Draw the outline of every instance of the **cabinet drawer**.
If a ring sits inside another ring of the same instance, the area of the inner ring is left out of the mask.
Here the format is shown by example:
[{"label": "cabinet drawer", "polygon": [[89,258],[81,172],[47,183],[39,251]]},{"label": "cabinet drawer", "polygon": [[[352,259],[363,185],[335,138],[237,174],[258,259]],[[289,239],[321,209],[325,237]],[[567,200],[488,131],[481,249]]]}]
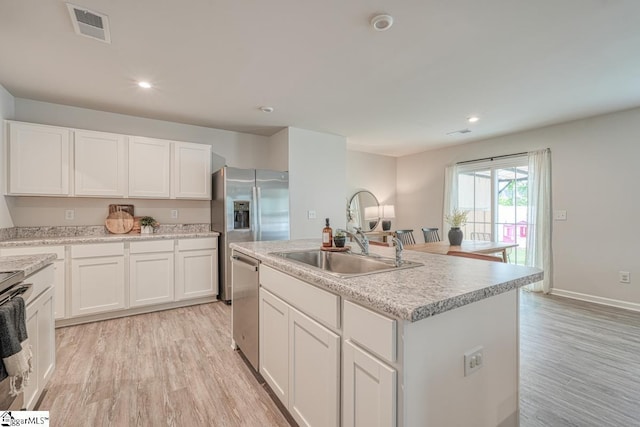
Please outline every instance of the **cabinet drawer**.
[{"label": "cabinet drawer", "polygon": [[24,247],[20,247],[4,248],[0,249],[0,254],[3,256],[26,255],[31,255],[53,253],[57,255],[57,259],[64,259],[64,246],[44,246],[30,247],[26,246]]},{"label": "cabinet drawer", "polygon": [[350,339],[381,357],[391,362],[395,362],[396,358],[396,344],[397,324],[396,320],[388,318],[358,305],[348,301],[344,301],[344,339]]},{"label": "cabinet drawer", "polygon": [[116,256],[120,256],[124,255],[124,243],[103,243],[99,244],[75,245],[71,247],[71,258],[88,258],[93,257]]},{"label": "cabinet drawer", "polygon": [[174,240],[168,239],[169,240],[152,241],[130,242],[130,254],[141,253],[168,252],[172,252],[174,249]]},{"label": "cabinet drawer", "polygon": [[293,277],[261,264],[260,269],[260,284],[265,288],[308,315],[322,322],[331,327],[338,329],[340,326],[340,297],[336,295],[313,286]]},{"label": "cabinet drawer", "polygon": [[32,291],[28,298],[24,301],[27,304],[36,299],[39,295],[49,287],[53,286],[54,282],[55,270],[53,265],[48,265],[42,269],[26,277],[23,282],[28,284],[32,284]]},{"label": "cabinet drawer", "polygon": [[217,248],[217,237],[213,237],[209,238],[202,238],[184,239],[178,240],[178,247],[180,251],[187,250],[215,249]]}]

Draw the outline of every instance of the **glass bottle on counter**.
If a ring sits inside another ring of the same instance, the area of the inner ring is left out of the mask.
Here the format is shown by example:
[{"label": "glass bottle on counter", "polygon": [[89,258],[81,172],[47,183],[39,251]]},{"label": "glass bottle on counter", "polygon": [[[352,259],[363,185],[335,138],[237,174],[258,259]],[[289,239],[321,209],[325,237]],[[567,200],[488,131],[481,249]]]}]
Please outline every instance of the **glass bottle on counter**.
[{"label": "glass bottle on counter", "polygon": [[329,221],[329,217],[324,220],[326,221],[326,225],[323,229],[322,234],[322,247],[324,247],[328,248],[332,247],[333,238],[332,233],[332,229],[330,226]]}]

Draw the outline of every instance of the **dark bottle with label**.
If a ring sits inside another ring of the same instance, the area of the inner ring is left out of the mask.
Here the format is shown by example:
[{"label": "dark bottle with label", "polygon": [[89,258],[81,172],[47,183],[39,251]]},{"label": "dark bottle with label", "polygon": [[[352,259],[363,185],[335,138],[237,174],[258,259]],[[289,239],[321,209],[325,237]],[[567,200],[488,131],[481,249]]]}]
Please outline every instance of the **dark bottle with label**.
[{"label": "dark bottle with label", "polygon": [[326,225],[323,229],[322,234],[322,247],[328,247],[328,248],[332,247],[333,238],[332,233],[332,229],[329,224],[329,218],[326,218]]}]

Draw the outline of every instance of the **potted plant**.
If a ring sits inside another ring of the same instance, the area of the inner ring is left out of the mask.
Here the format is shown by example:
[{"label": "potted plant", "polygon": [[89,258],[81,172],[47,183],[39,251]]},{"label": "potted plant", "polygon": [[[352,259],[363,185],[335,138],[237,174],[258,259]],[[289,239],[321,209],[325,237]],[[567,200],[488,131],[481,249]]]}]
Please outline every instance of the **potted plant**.
[{"label": "potted plant", "polygon": [[158,225],[157,221],[152,217],[148,216],[143,216],[140,220],[141,229],[141,233],[144,234],[149,234],[153,233],[153,229]]},{"label": "potted plant", "polygon": [[334,242],[335,247],[339,248],[343,248],[345,245],[346,241],[346,237],[345,233],[341,230],[338,230],[334,236],[333,240]]},{"label": "potted plant", "polygon": [[445,216],[445,220],[451,227],[448,233],[448,237],[450,242],[450,245],[455,246],[460,246],[462,242],[463,238],[463,231],[459,228],[466,224],[469,211],[461,211],[456,208],[451,212],[452,213]]}]

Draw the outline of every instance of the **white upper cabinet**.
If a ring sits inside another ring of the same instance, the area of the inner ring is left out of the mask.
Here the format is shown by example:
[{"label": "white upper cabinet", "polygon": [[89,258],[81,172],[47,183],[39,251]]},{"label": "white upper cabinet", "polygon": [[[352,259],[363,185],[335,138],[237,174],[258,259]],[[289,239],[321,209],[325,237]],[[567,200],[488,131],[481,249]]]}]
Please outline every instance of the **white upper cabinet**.
[{"label": "white upper cabinet", "polygon": [[182,199],[211,199],[211,146],[205,144],[201,144],[181,142],[173,142],[174,146],[173,155],[173,177],[172,194],[171,198]]},{"label": "white upper cabinet", "polygon": [[123,135],[90,131],[76,130],[74,134],[75,184],[75,196],[122,197],[126,196],[127,171],[126,166],[126,137]]},{"label": "white upper cabinet", "polygon": [[8,163],[7,168],[9,176],[7,190],[7,194],[22,195],[46,195],[69,196],[70,154],[71,131],[66,128],[25,123],[7,122],[9,127],[8,154]]},{"label": "white upper cabinet", "polygon": [[170,198],[170,167],[171,145],[169,141],[140,137],[129,137],[129,187],[128,189],[129,197],[152,198]]}]

